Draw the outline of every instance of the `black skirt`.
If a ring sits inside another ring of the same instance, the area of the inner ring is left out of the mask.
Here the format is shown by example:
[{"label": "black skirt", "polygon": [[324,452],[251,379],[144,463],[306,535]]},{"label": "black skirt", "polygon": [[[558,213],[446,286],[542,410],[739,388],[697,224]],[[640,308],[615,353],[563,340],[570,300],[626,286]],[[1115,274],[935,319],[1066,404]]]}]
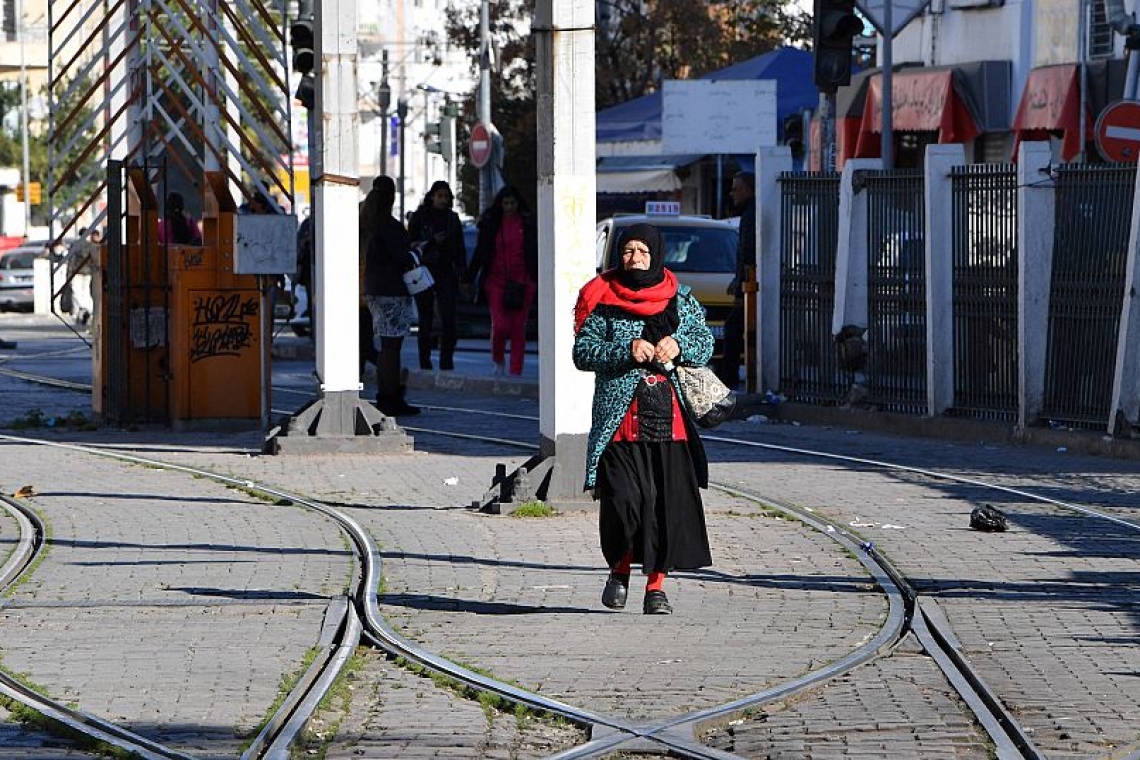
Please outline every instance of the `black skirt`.
[{"label": "black skirt", "polygon": [[645,571],[669,572],[676,569],[693,569],[710,565],[711,559],[702,501],[690,448],[686,442],[614,442],[607,446],[599,460],[596,490],[600,502],[599,523],[602,552],[609,567],[613,567],[629,551],[634,563],[642,565]]}]

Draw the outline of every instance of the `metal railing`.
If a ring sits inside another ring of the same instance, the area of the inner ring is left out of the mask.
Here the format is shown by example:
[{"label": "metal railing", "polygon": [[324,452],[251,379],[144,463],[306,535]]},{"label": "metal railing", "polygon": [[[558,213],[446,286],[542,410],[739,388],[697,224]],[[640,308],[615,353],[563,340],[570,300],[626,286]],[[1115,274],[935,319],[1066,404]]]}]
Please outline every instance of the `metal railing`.
[{"label": "metal railing", "polygon": [[781,199],[780,388],[791,400],[824,404],[838,402],[850,382],[837,367],[835,345],[831,326],[835,291],[836,255],[838,232],[840,174],[834,173],[787,173],[780,174]]},{"label": "metal railing", "polygon": [[921,414],[927,411],[926,386],[926,322],[925,219],[923,174],[913,171],[865,171],[857,178],[855,190],[867,192],[868,319],[867,402],[885,410]]},{"label": "metal railing", "polygon": [[1062,165],[1055,168],[1055,217],[1043,414],[1052,424],[1094,428],[1108,424],[1123,294],[1135,182],[1135,167],[1122,165]]},{"label": "metal railing", "polygon": [[955,415],[986,419],[1014,420],[1018,407],[1017,376],[1018,260],[1016,167],[1012,164],[975,164],[956,167],[951,171],[953,233],[952,246],[953,271],[952,294],[954,349],[954,403],[950,412]]}]

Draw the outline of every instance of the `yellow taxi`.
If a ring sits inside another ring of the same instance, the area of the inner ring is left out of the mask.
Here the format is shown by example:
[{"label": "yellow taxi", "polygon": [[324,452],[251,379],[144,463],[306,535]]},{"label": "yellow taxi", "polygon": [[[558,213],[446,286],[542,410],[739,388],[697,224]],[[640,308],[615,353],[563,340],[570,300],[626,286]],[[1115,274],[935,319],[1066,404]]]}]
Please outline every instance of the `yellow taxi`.
[{"label": "yellow taxi", "polygon": [[726,292],[734,276],[739,235],[737,226],[726,220],[716,220],[706,216],[680,214],[680,204],[675,202],[649,202],[645,214],[619,214],[598,222],[596,229],[596,250],[598,272],[618,266],[620,258],[618,243],[625,229],[639,223],[652,224],[660,230],[665,246],[665,265],[674,272],[681,283],[688,285],[705,310],[707,323],[716,339],[718,355],[724,334],[724,321],[733,304],[733,296]]}]

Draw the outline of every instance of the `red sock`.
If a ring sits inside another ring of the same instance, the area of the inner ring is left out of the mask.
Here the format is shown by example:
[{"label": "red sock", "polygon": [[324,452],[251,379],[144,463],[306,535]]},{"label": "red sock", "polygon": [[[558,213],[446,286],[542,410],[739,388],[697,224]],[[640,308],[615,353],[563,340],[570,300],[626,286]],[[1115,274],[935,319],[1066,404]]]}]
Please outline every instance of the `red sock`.
[{"label": "red sock", "polygon": [[653,571],[648,574],[648,580],[646,586],[646,592],[663,590],[663,585],[666,577],[666,573]]},{"label": "red sock", "polygon": [[632,561],[632,552],[627,552],[610,571],[614,574],[627,576],[630,574]]}]

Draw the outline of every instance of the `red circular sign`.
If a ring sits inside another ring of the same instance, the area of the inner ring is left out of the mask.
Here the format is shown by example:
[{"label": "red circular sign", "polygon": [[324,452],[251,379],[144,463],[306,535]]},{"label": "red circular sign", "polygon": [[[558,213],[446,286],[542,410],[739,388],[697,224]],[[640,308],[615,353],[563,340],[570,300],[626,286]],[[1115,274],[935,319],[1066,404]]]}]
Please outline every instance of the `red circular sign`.
[{"label": "red circular sign", "polygon": [[1107,106],[1100,114],[1095,125],[1096,143],[1103,157],[1108,161],[1135,163],[1140,155],[1140,101],[1121,100]]},{"label": "red circular sign", "polygon": [[483,168],[490,159],[492,151],[492,138],[489,130],[483,123],[477,123],[472,130],[469,143],[469,156],[472,164],[477,168]]}]

